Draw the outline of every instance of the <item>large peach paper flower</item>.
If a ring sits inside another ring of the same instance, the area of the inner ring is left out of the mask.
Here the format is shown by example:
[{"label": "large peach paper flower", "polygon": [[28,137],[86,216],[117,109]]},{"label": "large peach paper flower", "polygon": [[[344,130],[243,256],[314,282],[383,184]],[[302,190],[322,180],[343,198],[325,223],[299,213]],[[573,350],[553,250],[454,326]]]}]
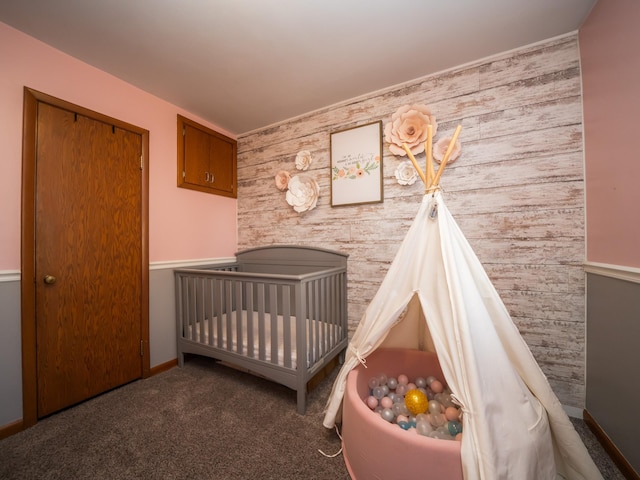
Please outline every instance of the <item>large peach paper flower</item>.
[{"label": "large peach paper flower", "polygon": [[427,138],[427,125],[432,124],[432,135],[435,136],[437,129],[437,123],[434,115],[432,115],[428,107],[421,105],[405,105],[397,110],[392,116],[391,121],[385,125],[385,140],[389,145],[389,149],[393,154],[405,157],[406,153],[403,147],[403,143],[406,143],[411,152],[415,155],[424,152],[424,144]]},{"label": "large peach paper flower", "polygon": [[301,213],[315,208],[319,194],[319,185],[313,178],[307,175],[302,174],[292,177],[289,183],[289,189],[286,193],[286,202],[293,207],[296,212]]}]

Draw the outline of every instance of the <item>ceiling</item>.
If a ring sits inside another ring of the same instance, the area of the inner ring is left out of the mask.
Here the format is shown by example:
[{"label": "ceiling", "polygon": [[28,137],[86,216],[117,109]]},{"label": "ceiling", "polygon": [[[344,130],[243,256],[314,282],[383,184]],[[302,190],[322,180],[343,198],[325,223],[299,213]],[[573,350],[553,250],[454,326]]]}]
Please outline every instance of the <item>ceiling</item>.
[{"label": "ceiling", "polygon": [[178,106],[236,135],[244,133],[330,105],[502,52],[577,30],[597,0],[111,0],[0,0],[0,20],[79,59]]}]

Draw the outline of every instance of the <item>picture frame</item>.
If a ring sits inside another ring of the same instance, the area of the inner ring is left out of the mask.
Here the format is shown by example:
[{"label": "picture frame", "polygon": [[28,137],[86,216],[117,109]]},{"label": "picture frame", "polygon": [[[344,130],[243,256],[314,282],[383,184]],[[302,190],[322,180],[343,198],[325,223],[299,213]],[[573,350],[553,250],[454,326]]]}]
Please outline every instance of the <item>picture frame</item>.
[{"label": "picture frame", "polygon": [[382,121],[378,121],[330,133],[331,183],[331,207],[351,205],[357,205],[383,202],[383,167],[382,144]]}]

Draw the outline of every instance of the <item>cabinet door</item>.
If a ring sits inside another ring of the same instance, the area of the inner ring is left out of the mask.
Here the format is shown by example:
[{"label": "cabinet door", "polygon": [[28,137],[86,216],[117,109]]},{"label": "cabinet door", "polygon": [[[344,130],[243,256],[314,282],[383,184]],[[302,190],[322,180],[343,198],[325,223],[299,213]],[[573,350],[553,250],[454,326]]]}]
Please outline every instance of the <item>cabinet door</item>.
[{"label": "cabinet door", "polygon": [[184,158],[183,179],[185,183],[193,185],[199,185],[209,188],[210,173],[209,172],[211,142],[209,134],[189,125],[185,125],[183,130],[184,140]]},{"label": "cabinet door", "polygon": [[236,198],[237,194],[237,166],[236,162],[237,144],[235,140],[186,118],[178,115],[178,183],[179,187]]},{"label": "cabinet door", "polygon": [[224,139],[216,137],[211,137],[210,171],[211,175],[211,183],[215,189],[226,191],[235,196],[235,159],[236,157],[234,145],[228,141]]}]

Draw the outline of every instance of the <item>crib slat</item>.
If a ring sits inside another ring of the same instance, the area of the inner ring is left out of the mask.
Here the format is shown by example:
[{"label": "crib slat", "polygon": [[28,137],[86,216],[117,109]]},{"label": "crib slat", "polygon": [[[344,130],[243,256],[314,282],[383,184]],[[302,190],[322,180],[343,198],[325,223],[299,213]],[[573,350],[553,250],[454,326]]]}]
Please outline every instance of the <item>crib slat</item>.
[{"label": "crib slat", "polygon": [[213,345],[214,303],[213,295],[214,281],[213,279],[207,279],[206,282],[205,307],[205,317],[208,323],[206,343]]},{"label": "crib slat", "polygon": [[226,310],[224,303],[224,286],[225,280],[216,279],[216,298],[217,306],[216,329],[216,346],[219,348],[223,348],[223,322],[224,314]]},{"label": "crib slat", "polygon": [[232,351],[233,349],[233,330],[232,326],[233,314],[233,294],[232,281],[226,281],[225,284],[225,305],[224,303],[226,314],[226,327],[225,331],[226,343],[226,349]]},{"label": "crib slat", "polygon": [[282,285],[282,315],[283,321],[282,325],[283,329],[282,333],[283,339],[283,366],[291,368],[292,366],[292,346],[291,323],[291,291],[289,285]]},{"label": "crib slat", "polygon": [[253,358],[255,357],[254,334],[254,311],[253,294],[253,290],[254,282],[247,282],[245,286],[245,305],[247,313],[247,355]]},{"label": "crib slat", "polygon": [[244,282],[240,281],[235,282],[235,305],[236,327],[236,352],[241,355],[243,354],[243,348],[245,337],[243,329],[244,320],[243,303],[243,283]]},{"label": "crib slat", "polygon": [[278,308],[277,285],[273,284],[269,284],[269,302],[270,324],[270,355],[271,363],[278,364]]},{"label": "crib slat", "polygon": [[266,360],[265,333],[265,294],[264,290],[265,284],[260,283],[257,284],[258,318],[258,341],[259,347],[258,356],[259,360]]}]

